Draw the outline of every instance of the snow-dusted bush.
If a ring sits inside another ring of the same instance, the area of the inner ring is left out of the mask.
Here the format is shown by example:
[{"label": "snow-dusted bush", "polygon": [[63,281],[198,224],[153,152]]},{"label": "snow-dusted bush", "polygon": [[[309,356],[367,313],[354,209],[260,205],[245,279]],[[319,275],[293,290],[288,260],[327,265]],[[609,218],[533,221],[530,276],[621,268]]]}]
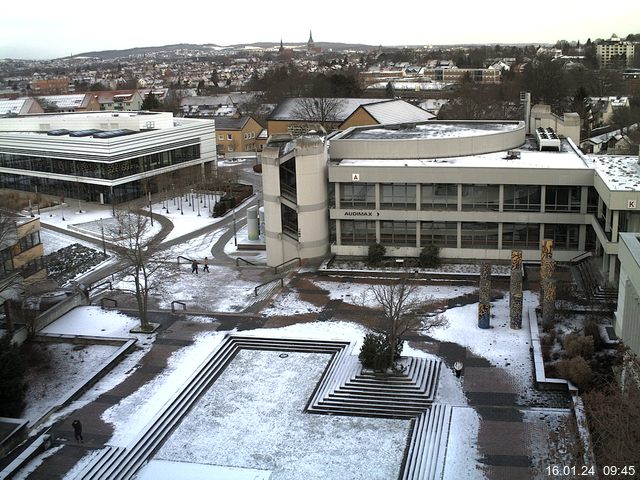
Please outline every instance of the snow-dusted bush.
[{"label": "snow-dusted bush", "polygon": [[592,336],[583,336],[575,333],[571,333],[564,337],[564,346],[569,358],[580,356],[586,359],[590,359],[593,355],[594,349],[594,341]]},{"label": "snow-dusted bush", "polygon": [[567,360],[560,361],[557,366],[557,370],[560,376],[569,380],[576,385],[579,389],[583,390],[589,387],[593,376],[591,367],[585,359],[581,356],[577,356]]}]

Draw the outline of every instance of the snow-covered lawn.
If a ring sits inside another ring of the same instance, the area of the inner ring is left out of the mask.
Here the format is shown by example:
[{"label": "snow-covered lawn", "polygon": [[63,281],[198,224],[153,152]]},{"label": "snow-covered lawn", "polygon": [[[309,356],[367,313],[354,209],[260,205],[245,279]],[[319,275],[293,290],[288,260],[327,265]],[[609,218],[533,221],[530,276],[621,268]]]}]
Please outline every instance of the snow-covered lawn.
[{"label": "snow-covered lawn", "polygon": [[195,370],[215,348],[223,338],[223,334],[215,332],[208,332],[197,337],[193,345],[179,350],[170,357],[166,369],[152,381],[142,386],[135,392],[104,412],[102,419],[106,422],[114,425],[114,435],[108,443],[112,445],[126,447],[143,428],[180,389],[185,382]]},{"label": "snow-covered lawn", "polygon": [[171,308],[171,301],[178,300],[186,302],[188,308],[201,308],[209,311],[232,312],[238,312],[243,310],[255,301],[254,289],[258,282],[245,281],[242,277],[242,272],[237,269],[221,266],[209,265],[210,272],[203,272],[200,264],[199,274],[191,274],[191,265],[181,264],[178,269],[173,266],[155,274],[163,277],[162,286],[158,292],[153,293],[159,297],[159,308]]},{"label": "snow-covered lawn", "polygon": [[509,325],[509,298],[508,293],[501,299],[491,303],[491,329],[481,329],[477,327],[478,315],[478,303],[448,309],[444,314],[449,321],[449,326],[431,331],[429,335],[439,341],[453,342],[468,348],[473,353],[488,360],[495,366],[506,368],[514,379],[518,381],[520,386],[520,391],[524,391],[533,384],[530,351],[530,338],[527,311],[530,307],[535,306],[538,300],[538,296],[529,291],[525,291],[523,297],[523,315],[522,328],[518,330],[511,329]]},{"label": "snow-covered lawn", "polygon": [[[372,284],[363,283],[316,281],[312,282],[320,288],[329,291],[329,299],[340,299],[347,303],[372,307],[376,307],[376,302],[371,290]],[[450,299],[473,293],[478,288],[467,286],[431,285],[417,285],[412,296],[425,302]]]},{"label": "snow-covered lawn", "polygon": [[75,308],[43,329],[40,333],[61,334],[126,338],[136,337],[137,336],[129,333],[130,330],[139,326],[139,320],[133,318],[116,311],[108,310],[104,310],[96,306],[83,306]]},{"label": "snow-covered lawn", "polygon": [[27,404],[22,414],[32,424],[40,418],[73,388],[83,383],[95,373],[108,358],[116,352],[119,347],[112,345],[76,345],[68,343],[53,343],[35,342],[30,344],[31,358],[39,358],[38,364],[30,367],[25,378],[28,387],[25,397]]},{"label": "snow-covered lawn", "polygon": [[273,470],[272,479],[360,479],[367,480],[396,478],[400,469],[410,422],[406,420],[379,419],[305,414],[303,411],[331,356],[324,354],[291,352],[283,359],[280,352],[241,350],[224,372],[172,434],[157,454],[157,459]]}]

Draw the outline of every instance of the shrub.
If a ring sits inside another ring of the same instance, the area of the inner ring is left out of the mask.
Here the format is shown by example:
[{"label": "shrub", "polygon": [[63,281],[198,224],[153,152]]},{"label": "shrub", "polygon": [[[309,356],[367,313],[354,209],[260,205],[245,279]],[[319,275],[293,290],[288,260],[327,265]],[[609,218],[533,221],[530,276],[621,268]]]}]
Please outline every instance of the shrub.
[{"label": "shrub", "polygon": [[369,246],[368,251],[368,261],[369,265],[374,266],[379,265],[382,261],[386,253],[386,248],[383,244],[375,243]]},{"label": "shrub", "polygon": [[593,356],[594,348],[594,341],[592,336],[584,336],[573,333],[567,335],[564,339],[564,346],[569,358],[573,358],[579,356],[589,359]]},{"label": "shrub", "polygon": [[557,369],[560,376],[573,382],[579,389],[584,390],[590,385],[592,378],[592,371],[587,361],[582,356],[577,356],[568,360],[563,360],[557,364]]},{"label": "shrub", "polygon": [[398,339],[396,345],[393,363],[390,358],[391,354],[390,350],[391,344],[388,335],[381,333],[368,333],[365,337],[358,357],[364,368],[372,369],[378,371],[385,371],[391,367],[395,361],[399,359],[402,351],[402,341]]},{"label": "shrub", "polygon": [[602,339],[600,335],[600,331],[597,323],[594,319],[590,319],[586,324],[584,329],[584,333],[585,337],[592,336],[594,345],[594,350],[597,351],[602,349],[603,343]]},{"label": "shrub", "polygon": [[430,244],[423,247],[419,255],[419,263],[420,267],[425,268],[429,268],[436,267],[440,264],[440,260],[439,256],[440,250],[435,244]]},{"label": "shrub", "polygon": [[0,416],[18,418],[23,410],[25,403],[24,401],[26,389],[26,385],[24,381],[25,365],[22,355],[18,347],[11,343],[10,336],[6,334],[0,341]]}]

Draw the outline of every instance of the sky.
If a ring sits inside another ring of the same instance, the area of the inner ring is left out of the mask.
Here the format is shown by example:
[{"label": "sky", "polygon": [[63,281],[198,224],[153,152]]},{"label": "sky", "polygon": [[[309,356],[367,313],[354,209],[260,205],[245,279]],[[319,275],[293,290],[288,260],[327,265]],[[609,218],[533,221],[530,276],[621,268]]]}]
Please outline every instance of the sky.
[{"label": "sky", "polygon": [[400,3],[327,0],[317,3],[289,0],[269,2],[249,0],[236,4],[202,0],[179,3],[114,0],[100,4],[89,4],[85,1],[69,0],[62,3],[48,0],[34,0],[25,5],[15,1],[3,2],[0,20],[0,58],[51,59],[84,52],[186,43],[226,45],[259,42],[307,42],[310,29],[316,42],[362,43],[376,46],[433,45],[472,43],[482,44],[553,43],[562,39],[572,41],[610,37],[614,33],[621,37],[640,32],[640,2],[636,0],[619,0],[610,6],[595,8],[583,0],[569,0],[536,3],[499,0],[459,0],[455,3],[406,0]]}]

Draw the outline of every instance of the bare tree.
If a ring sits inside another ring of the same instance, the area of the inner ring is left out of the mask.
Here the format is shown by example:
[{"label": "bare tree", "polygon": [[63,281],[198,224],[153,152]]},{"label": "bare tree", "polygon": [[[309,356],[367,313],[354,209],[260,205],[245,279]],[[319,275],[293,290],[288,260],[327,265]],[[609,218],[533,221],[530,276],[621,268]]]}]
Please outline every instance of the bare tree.
[{"label": "bare tree", "polygon": [[134,284],[133,292],[136,299],[141,325],[141,329],[149,329],[149,324],[147,316],[149,295],[157,286],[156,280],[153,276],[160,266],[160,239],[153,234],[150,217],[142,213],[128,209],[126,210],[117,210],[115,214],[115,224],[109,228],[109,239],[114,246],[116,253],[128,264],[129,272]]},{"label": "bare tree", "polygon": [[330,124],[339,121],[339,115],[345,101],[341,98],[319,97],[302,97],[295,100],[297,101],[293,111],[294,116],[308,123],[318,123],[326,132],[332,129]]},{"label": "bare tree", "polygon": [[[0,258],[3,264],[2,273],[0,276],[0,303],[4,303],[7,298],[14,298],[22,294],[23,288],[22,284],[23,280],[19,270],[14,268],[12,251],[18,240],[17,233],[16,214],[8,210],[0,208]],[[9,318],[10,326],[11,328],[11,318]]]},{"label": "bare tree", "polygon": [[418,298],[417,291],[417,284],[411,283],[405,278],[396,283],[372,286],[370,290],[378,307],[381,311],[381,315],[374,324],[374,329],[388,336],[390,347],[390,364],[393,365],[396,354],[396,346],[400,338],[409,333],[414,333],[419,331],[428,332],[434,328],[448,326],[448,321],[445,316],[439,315],[427,317],[424,312],[427,302],[423,299]]}]

